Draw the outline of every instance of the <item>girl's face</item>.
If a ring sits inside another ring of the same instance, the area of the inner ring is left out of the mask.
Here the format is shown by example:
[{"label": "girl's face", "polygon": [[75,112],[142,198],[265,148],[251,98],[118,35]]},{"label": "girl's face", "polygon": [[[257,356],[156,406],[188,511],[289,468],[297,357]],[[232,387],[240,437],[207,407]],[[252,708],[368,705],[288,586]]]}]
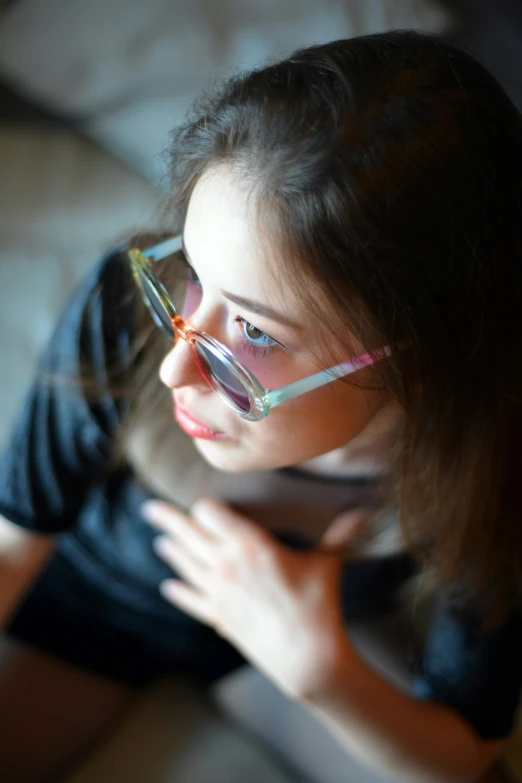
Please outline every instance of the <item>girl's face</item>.
[{"label": "girl's face", "polygon": [[[274,248],[270,253],[268,238],[262,234],[250,199],[251,186],[246,187],[228,170],[221,168],[209,172],[198,182],[191,197],[184,230],[184,245],[197,282],[190,284],[184,314],[192,326],[206,332],[226,345],[258,379],[264,388],[277,388],[324,369],[310,353],[320,345],[313,325],[290,282],[276,282],[269,265],[284,263]],[[386,393],[361,389],[341,381],[335,381],[275,408],[260,422],[245,421],[232,411],[206,383],[196,365],[189,345],[181,339],[163,361],[160,371],[161,381],[172,390],[175,416],[182,428],[194,437],[195,446],[208,463],[220,470],[234,472],[256,471],[296,465],[324,455],[327,464],[339,468],[335,461],[346,459],[346,445],[355,440],[359,442],[378,437],[383,415],[392,404]],[[185,412],[207,427],[207,432],[193,427]],[[339,361],[354,357],[340,356]]]}]

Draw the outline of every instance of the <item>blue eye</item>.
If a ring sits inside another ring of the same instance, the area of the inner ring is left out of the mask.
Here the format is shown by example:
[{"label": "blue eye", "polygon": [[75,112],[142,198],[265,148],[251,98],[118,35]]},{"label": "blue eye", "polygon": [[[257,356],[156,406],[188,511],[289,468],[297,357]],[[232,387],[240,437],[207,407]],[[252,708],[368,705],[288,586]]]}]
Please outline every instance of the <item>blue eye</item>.
[{"label": "blue eye", "polygon": [[241,321],[244,326],[244,332],[248,339],[253,342],[257,344],[266,345],[266,341],[270,341],[275,344],[275,341],[268,335],[260,330],[252,324],[242,318]]},{"label": "blue eye", "polygon": [[282,346],[278,342],[246,320],[238,315],[234,320],[242,325],[242,333],[246,339],[242,342],[245,348],[254,354],[260,351],[265,355]]},{"label": "blue eye", "polygon": [[[233,320],[241,325],[241,333],[243,338],[241,341],[242,347],[248,352],[255,355],[259,353],[266,356],[280,349],[285,350],[283,345],[259,329],[255,325],[238,316]],[[186,282],[198,288],[198,296],[200,297],[202,293],[202,286],[198,276],[188,259],[186,253],[181,249],[178,254],[178,258],[185,270],[186,276]],[[199,299],[198,302],[193,301],[189,302],[185,301],[183,305],[180,309],[184,318],[189,318],[199,304]]]},{"label": "blue eye", "polygon": [[198,286],[201,287],[201,282],[198,277],[193,268],[189,266],[188,273],[188,281],[193,284]]},{"label": "blue eye", "polygon": [[201,283],[194,269],[190,263],[184,251],[180,250],[178,253],[178,257],[181,263],[185,270],[188,282],[201,287]]}]

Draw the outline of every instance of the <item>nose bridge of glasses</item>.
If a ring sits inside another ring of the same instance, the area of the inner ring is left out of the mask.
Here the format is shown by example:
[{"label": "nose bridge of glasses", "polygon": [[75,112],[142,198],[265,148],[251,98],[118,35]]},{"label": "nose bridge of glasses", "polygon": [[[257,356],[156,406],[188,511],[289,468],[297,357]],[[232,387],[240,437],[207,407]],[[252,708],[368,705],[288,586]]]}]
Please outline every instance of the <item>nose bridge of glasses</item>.
[{"label": "nose bridge of glasses", "polygon": [[196,330],[178,314],[171,317],[172,324],[175,332],[176,337],[181,337],[185,341],[190,342],[193,338],[193,334]]}]

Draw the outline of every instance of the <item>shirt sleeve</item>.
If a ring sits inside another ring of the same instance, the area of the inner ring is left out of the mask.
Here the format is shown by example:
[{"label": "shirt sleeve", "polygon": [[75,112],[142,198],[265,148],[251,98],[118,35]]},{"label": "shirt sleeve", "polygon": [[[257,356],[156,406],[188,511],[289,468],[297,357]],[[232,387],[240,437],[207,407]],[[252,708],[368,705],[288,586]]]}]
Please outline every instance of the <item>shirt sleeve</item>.
[{"label": "shirt sleeve", "polygon": [[133,298],[129,293],[131,284],[124,255],[117,251],[102,260],[76,290],[62,313],[54,333],[40,360],[37,377],[23,404],[10,442],[0,460],[0,514],[15,523],[37,532],[48,533],[58,532],[73,526],[89,484],[107,468],[113,439],[126,403],[110,393],[111,383],[118,379],[112,376],[112,367],[123,363],[131,338]]},{"label": "shirt sleeve", "polygon": [[460,604],[446,595],[442,595],[437,598],[420,667],[420,671],[414,682],[414,693],[420,698],[445,704],[459,712],[483,739],[501,739],[509,735],[513,729],[520,693],[522,674],[522,619],[520,609],[514,610],[505,622],[487,631],[482,630],[477,612]]}]

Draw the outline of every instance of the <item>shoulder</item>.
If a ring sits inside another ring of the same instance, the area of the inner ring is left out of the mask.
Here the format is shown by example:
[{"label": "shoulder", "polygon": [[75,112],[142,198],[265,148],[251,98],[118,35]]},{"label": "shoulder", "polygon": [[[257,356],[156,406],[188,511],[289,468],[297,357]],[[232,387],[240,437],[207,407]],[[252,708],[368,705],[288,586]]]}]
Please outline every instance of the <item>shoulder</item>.
[{"label": "shoulder", "polygon": [[456,599],[442,589],[437,597],[428,633],[420,671],[416,684],[417,695],[446,703],[457,709],[476,729],[481,736],[488,739],[496,739],[507,736],[511,730],[522,684],[522,615],[520,607],[515,607],[502,622],[492,627],[486,627],[477,607],[471,603]]},{"label": "shoulder", "polygon": [[89,319],[102,319],[105,327],[110,327],[114,330],[121,326],[130,326],[129,319],[134,312],[135,302],[135,291],[131,273],[124,246],[118,246],[103,256],[95,266],[89,272],[74,292],[69,303],[69,310],[81,312],[85,321]]},{"label": "shoulder", "polygon": [[124,253],[118,248],[103,257],[90,271],[73,292],[61,314],[53,334],[40,359],[38,374],[22,405],[9,443],[0,461],[0,513],[13,522],[34,531],[45,533],[67,529],[74,523],[90,482],[107,474],[112,454],[114,439],[126,410],[125,383],[128,377],[129,348],[133,341],[135,298],[132,293],[132,283],[125,265]]},{"label": "shoulder", "polygon": [[108,364],[129,351],[135,327],[136,313],[136,298],[131,274],[123,246],[117,246],[101,258],[82,279],[72,292],[58,319],[52,336],[40,360],[40,371],[56,373],[60,376],[81,377],[86,370],[94,372],[100,381]]}]

